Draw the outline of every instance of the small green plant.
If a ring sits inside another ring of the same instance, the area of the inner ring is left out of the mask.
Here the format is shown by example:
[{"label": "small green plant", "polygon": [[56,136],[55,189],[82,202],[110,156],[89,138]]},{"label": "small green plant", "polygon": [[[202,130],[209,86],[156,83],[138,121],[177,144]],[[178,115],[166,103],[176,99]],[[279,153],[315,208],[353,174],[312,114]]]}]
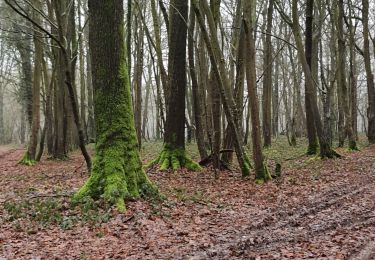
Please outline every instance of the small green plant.
[{"label": "small green plant", "polygon": [[[77,208],[64,207],[62,201],[54,198],[49,198],[45,199],[40,199],[17,202],[8,202],[4,204],[4,208],[5,212],[4,217],[4,221],[13,222],[18,231],[25,230],[28,234],[34,230],[37,230],[37,227],[46,227],[52,225],[58,226],[62,229],[65,230],[73,228],[77,223],[88,223],[92,225],[98,226],[109,221],[112,217],[111,210],[113,209],[100,200],[96,201],[90,198],[87,199]],[[26,229],[22,227],[28,227]]]}]

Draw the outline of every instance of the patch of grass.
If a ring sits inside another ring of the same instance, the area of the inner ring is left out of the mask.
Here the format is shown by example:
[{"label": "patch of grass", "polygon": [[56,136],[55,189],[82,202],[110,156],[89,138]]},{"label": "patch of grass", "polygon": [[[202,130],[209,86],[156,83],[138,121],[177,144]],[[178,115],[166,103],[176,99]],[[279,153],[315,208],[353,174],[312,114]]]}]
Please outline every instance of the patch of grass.
[{"label": "patch of grass", "polygon": [[297,139],[297,145],[295,146],[290,146],[285,136],[281,136],[276,139],[274,139],[271,147],[267,148],[264,149],[264,156],[268,159],[278,162],[282,162],[288,160],[292,160],[292,159],[300,157],[306,154],[307,144],[307,140],[304,138]]}]

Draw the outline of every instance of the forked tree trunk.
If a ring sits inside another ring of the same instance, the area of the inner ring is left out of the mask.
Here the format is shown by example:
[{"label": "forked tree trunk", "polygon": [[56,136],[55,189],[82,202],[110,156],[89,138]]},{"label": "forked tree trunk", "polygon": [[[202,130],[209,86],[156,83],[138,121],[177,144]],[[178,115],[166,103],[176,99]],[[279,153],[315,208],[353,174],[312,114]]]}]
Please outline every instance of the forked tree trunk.
[{"label": "forked tree trunk", "polygon": [[[217,81],[214,73],[212,69],[210,73],[208,92],[210,96],[212,113],[212,129],[208,130],[212,132],[212,153],[213,165],[216,169],[220,168],[220,155],[222,127],[221,122],[221,106],[220,93]],[[210,0],[210,6],[211,12],[213,16],[215,28],[215,32],[217,33],[217,28],[219,20],[220,12],[220,6],[221,0]]]}]

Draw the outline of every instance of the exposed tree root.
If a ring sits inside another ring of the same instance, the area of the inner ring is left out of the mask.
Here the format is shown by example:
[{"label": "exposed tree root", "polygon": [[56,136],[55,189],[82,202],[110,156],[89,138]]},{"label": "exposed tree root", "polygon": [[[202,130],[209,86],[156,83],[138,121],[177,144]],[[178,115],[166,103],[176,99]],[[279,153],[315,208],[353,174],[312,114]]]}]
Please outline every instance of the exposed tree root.
[{"label": "exposed tree root", "polygon": [[262,167],[260,169],[256,170],[256,183],[259,184],[263,184],[268,181],[273,179],[268,169],[267,165],[263,162]]},{"label": "exposed tree root", "polygon": [[174,171],[178,170],[182,168],[185,168],[191,171],[199,171],[202,169],[200,165],[187,156],[185,150],[183,149],[173,149],[166,145],[165,144],[164,148],[161,153],[160,156],[150,163],[147,167],[151,167],[155,165],[160,165],[160,169],[161,171],[165,171],[169,169],[171,169]]},{"label": "exposed tree root", "polygon": [[28,152],[26,152],[23,157],[18,163],[18,164],[28,166],[33,166],[37,163],[35,162],[37,161],[30,159],[30,156]]}]

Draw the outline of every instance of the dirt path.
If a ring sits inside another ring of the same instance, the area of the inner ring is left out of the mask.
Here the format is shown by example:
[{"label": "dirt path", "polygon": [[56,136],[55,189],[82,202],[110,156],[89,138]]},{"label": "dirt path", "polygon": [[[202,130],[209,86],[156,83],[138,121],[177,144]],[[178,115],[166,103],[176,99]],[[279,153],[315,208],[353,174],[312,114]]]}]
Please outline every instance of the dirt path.
[{"label": "dirt path", "polygon": [[[28,258],[89,259],[95,258],[160,259],[300,259],[308,258],[323,259],[373,259],[375,255],[375,147],[373,146],[356,153],[346,153],[344,159],[332,160],[317,160],[313,158],[301,158],[283,166],[283,177],[261,186],[255,185],[252,180],[242,180],[238,174],[222,173],[218,180],[214,180],[214,174],[207,170],[202,173],[189,173],[183,172],[171,174],[152,171],[148,174],[160,187],[162,191],[169,199],[162,204],[144,201],[128,202],[126,214],[116,215],[107,223],[97,226],[87,224],[77,225],[65,231],[58,226],[40,227],[32,233],[18,230],[13,222],[6,221],[0,217],[0,259]],[[82,160],[79,155],[73,156],[71,160],[60,162],[44,160],[37,166],[31,168],[17,165],[17,160],[23,153],[18,150],[5,152],[2,157],[0,148],[0,202],[24,200],[34,194],[52,194],[75,191],[84,181],[87,176],[82,167]],[[1,205],[0,216],[6,214]]]}]

